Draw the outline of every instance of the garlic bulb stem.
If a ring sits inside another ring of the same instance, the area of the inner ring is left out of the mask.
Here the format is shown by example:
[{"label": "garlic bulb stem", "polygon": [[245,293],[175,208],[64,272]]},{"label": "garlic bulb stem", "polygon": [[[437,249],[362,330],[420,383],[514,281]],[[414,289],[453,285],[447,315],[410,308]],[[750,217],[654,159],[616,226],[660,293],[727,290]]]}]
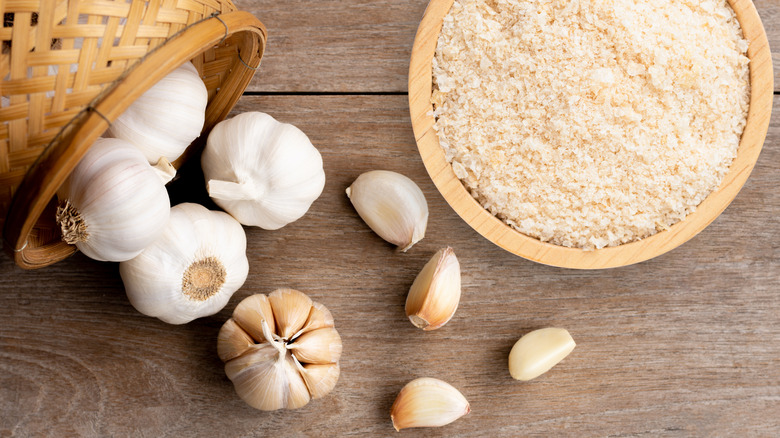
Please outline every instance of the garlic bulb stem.
[{"label": "garlic bulb stem", "polygon": [[156,174],[160,177],[161,181],[165,184],[169,183],[174,178],[176,174],[176,170],[171,163],[166,157],[161,157],[156,164],[152,166]]},{"label": "garlic bulb stem", "polygon": [[207,190],[211,198],[213,198],[228,201],[244,201],[260,199],[263,194],[259,189],[243,182],[239,183],[217,180],[210,180],[207,184]]},{"label": "garlic bulb stem", "polygon": [[60,225],[62,233],[62,237],[65,242],[72,245],[81,242],[86,242],[89,236],[86,223],[80,214],[70,202],[66,200],[62,205],[57,208],[56,215],[56,222]]}]

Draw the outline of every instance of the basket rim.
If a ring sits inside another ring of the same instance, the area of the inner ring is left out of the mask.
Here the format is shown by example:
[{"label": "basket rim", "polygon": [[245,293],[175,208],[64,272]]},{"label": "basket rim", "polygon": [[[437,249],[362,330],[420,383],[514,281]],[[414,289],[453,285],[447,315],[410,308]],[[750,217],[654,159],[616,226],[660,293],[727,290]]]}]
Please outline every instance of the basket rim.
[{"label": "basket rim", "polygon": [[408,80],[410,115],[419,153],[430,177],[447,202],[465,222],[484,237],[505,250],[526,259],[551,266],[576,269],[603,269],[631,265],[662,255],[691,239],[718,217],[734,199],[748,178],[758,158],[768,130],[773,102],[773,70],[770,50],[764,27],[752,1],[728,0],[735,13],[745,36],[750,42],[748,53],[750,60],[750,99],[748,116],[736,156],[718,188],[708,195],[695,211],[669,228],[643,239],[617,246],[593,250],[565,247],[547,243],[521,233],[487,211],[471,196],[457,177],[445,157],[434,128],[431,99],[432,89],[432,61],[444,18],[455,0],[431,0],[420,23],[414,42],[410,63]]},{"label": "basket rim", "polygon": [[[188,61],[235,35],[244,35],[244,43],[251,49],[243,57],[239,48],[239,60],[233,64],[225,82],[235,86],[232,95],[223,91],[230,88],[223,85],[208,103],[206,122],[199,138],[203,137],[215,123],[225,118],[242,94],[260,63],[265,48],[267,33],[264,25],[251,13],[238,10],[206,17],[189,25],[148,53],[141,61],[137,62],[119,79],[110,85],[83,111],[78,114],[63,130],[71,129],[63,135],[59,134],[41,153],[27,171],[25,177],[16,190],[7,212],[2,241],[20,267],[29,269],[47,266],[63,259],[76,251],[75,246],[59,242],[35,248],[28,245],[28,239],[36,223],[56,192],[92,144],[129,105],[166,75]],[[42,260],[38,253],[45,251],[51,256]]]}]

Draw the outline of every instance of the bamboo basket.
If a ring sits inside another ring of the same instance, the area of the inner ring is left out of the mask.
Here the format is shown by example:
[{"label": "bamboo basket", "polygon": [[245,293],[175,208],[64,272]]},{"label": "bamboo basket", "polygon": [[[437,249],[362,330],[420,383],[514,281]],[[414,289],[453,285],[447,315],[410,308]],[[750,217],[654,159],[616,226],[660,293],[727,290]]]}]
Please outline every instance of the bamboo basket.
[{"label": "bamboo basket", "polygon": [[758,158],[767,133],[773,102],[773,71],[771,53],[766,34],[753,2],[749,0],[728,0],[742,28],[745,37],[750,43],[747,54],[750,59],[750,78],[751,88],[749,112],[736,157],[720,186],[705,199],[692,214],[668,229],[638,241],[591,251],[553,245],[525,235],[512,228],[483,208],[469,193],[455,174],[441,147],[435,130],[432,103],[432,61],[444,18],[453,4],[453,0],[431,0],[419,26],[412,51],[409,72],[409,95],[410,113],[415,137],[422,160],[431,178],[447,202],[469,225],[486,238],[507,251],[533,261],[553,266],[575,269],[600,269],[618,267],[641,262],[668,252],[692,238],[718,217],[736,196],[750,174]]},{"label": "bamboo basket", "polygon": [[61,260],[75,252],[76,248],[63,242],[54,220],[56,204],[55,193],[91,145],[130,104],[163,77],[190,59],[200,73],[208,90],[209,97],[203,133],[174,165],[178,167],[189,156],[196,154],[214,125],[225,118],[240,97],[260,63],[266,40],[266,29],[257,18],[236,8],[230,0],[1,0],[0,7],[4,21],[0,34],[2,49],[0,56],[0,97],[0,222],[4,245],[20,267],[30,269],[46,266]]}]

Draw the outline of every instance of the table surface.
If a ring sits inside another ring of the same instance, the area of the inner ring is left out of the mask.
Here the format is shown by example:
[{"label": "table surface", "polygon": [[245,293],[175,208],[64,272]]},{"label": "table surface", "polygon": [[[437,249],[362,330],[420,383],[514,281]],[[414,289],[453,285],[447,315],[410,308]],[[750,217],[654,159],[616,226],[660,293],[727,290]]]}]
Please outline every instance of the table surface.
[{"label": "table surface", "polygon": [[[430,181],[417,153],[408,113],[406,75],[414,34],[427,3],[423,0],[238,0],[236,5],[257,15],[268,26],[269,38],[264,62],[235,111],[259,110],[301,127],[323,154],[327,179],[325,190],[304,218],[276,232],[247,228],[250,273],[247,281],[221,313],[179,327],[138,314],[126,300],[116,264],[94,262],[79,254],[52,267],[30,272],[18,269],[4,253],[0,263],[0,436],[386,436],[394,436],[388,410],[405,382],[424,376],[442,378],[461,390],[471,404],[472,413],[445,428],[404,430],[403,436],[599,436],[780,435],[780,163],[780,117],[773,118],[762,154],[750,179],[730,207],[702,233],[674,251],[638,265],[603,271],[576,271],[543,266],[509,254],[479,236],[451,210]],[[282,287],[297,288],[331,309],[343,340],[342,375],[332,394],[295,411],[259,412],[239,400],[216,354],[216,334],[242,297]],[[380,168],[402,172],[419,184],[429,201],[430,217],[426,238],[405,254],[398,253],[367,228],[354,211],[343,191],[361,172]],[[406,320],[403,308],[408,289],[418,271],[437,249],[453,246],[462,266],[463,294],[457,314],[444,329],[422,333]],[[505,364],[512,344],[523,334],[546,326],[567,327],[578,344],[573,353],[543,377],[523,384],[510,378]],[[780,46],[780,0],[755,0],[774,48]],[[172,189],[176,200],[198,199],[204,196],[195,172]],[[774,55],[775,73],[780,75],[780,54]]]}]

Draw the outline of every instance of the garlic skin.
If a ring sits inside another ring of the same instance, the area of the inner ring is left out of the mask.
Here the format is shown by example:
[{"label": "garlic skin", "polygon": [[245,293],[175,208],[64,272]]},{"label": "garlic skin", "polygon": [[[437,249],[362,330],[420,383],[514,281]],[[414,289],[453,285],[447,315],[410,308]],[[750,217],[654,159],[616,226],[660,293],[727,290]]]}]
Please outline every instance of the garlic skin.
[{"label": "garlic skin", "polygon": [[509,370],[512,377],[517,380],[526,381],[533,379],[545,373],[571,353],[576,345],[568,331],[561,328],[546,328],[533,331],[520,338],[513,347],[509,356]]},{"label": "garlic skin", "polygon": [[219,123],[210,133],[201,160],[202,167],[207,184],[207,191],[214,202],[245,225],[256,226],[269,230],[276,230],[302,217],[322,192],[325,182],[325,175],[321,155],[302,131],[292,125],[278,122],[270,115],[258,112],[246,112]]},{"label": "garlic skin", "polygon": [[428,206],[424,195],[418,186],[410,179],[398,173],[384,170],[374,170],[362,174],[346,189],[346,193],[359,215],[373,231],[385,240],[399,247],[401,251],[405,252],[424,237],[427,226],[428,216]]},{"label": "garlic skin", "polygon": [[198,318],[214,314],[224,307],[234,292],[242,286],[247,278],[249,266],[246,254],[246,237],[243,229],[237,221],[224,212],[212,211],[198,204],[184,203],[171,208],[170,219],[162,235],[133,259],[120,263],[120,272],[129,301],[140,312],[171,324],[183,324]]},{"label": "garlic skin", "polygon": [[208,91],[197,70],[191,62],[187,62],[163,78],[132,103],[125,112],[112,123],[106,132],[106,136],[123,139],[133,144],[143,152],[149,163],[155,164],[163,157],[172,162],[179,158],[190,144],[201,134],[205,121],[205,112],[208,101]]},{"label": "garlic skin", "polygon": [[73,245],[90,258],[101,261],[123,261],[135,257],[162,234],[168,221],[170,210],[170,201],[164,185],[141,153],[129,143],[118,139],[99,138],[90,148],[58,191],[59,204],[56,220],[61,229],[63,240]]},{"label": "garlic skin", "polygon": [[230,318],[219,331],[217,349],[220,359],[226,363],[225,372],[234,385],[238,395],[252,407],[262,410],[295,409],[305,405],[311,400],[326,396],[335,386],[340,375],[339,361],[342,351],[341,340],[334,326],[332,315],[323,305],[312,301],[307,295],[293,289],[279,289],[268,295],[258,294],[248,297],[239,303]]},{"label": "garlic skin", "polygon": [[452,317],[457,309],[461,294],[461,281],[460,266],[452,248],[448,247],[438,251],[424,267],[415,279],[407,296],[405,308],[407,316],[414,325],[427,331],[438,329],[447,323]]},{"label": "garlic skin", "polygon": [[439,427],[449,424],[470,412],[470,405],[464,396],[455,388],[446,382],[433,378],[418,378],[405,385],[398,395],[391,408],[391,420],[396,431],[414,427]]}]

